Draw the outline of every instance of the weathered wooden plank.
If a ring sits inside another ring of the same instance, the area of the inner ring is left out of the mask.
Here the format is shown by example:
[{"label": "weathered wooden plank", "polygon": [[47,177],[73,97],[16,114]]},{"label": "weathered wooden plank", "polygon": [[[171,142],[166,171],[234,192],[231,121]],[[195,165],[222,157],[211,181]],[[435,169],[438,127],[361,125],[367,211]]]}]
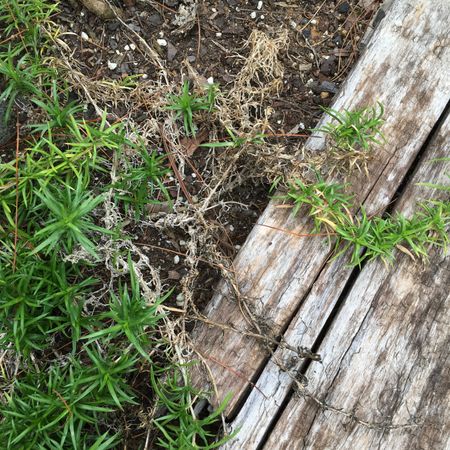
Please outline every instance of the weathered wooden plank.
[{"label": "weathered wooden plank", "polygon": [[[301,362],[293,360],[295,354],[288,350],[279,348],[268,363],[243,407],[232,424],[232,428],[242,428],[237,437],[230,444],[232,448],[244,448],[248,449],[257,448],[271,424],[281,405],[289,394],[293,384],[292,378],[296,373]],[[331,310],[338,300],[348,279],[349,271],[345,267],[345,256],[336,260],[325,269],[315,283],[310,293],[305,300],[284,336],[285,341],[292,347],[303,346],[312,346],[317,336],[317,327],[322,328]],[[428,148],[422,159],[426,161],[440,155],[448,154],[450,149],[450,134],[448,130],[450,126],[449,118],[438,136]],[[440,164],[424,164],[414,178],[418,180],[445,178],[445,172]],[[416,193],[422,195],[420,190],[416,186]],[[401,198],[408,198],[408,192]],[[423,194],[430,193],[432,191],[424,191]],[[410,213],[404,206],[404,212]],[[289,367],[289,371],[284,370]]]},{"label": "weathered wooden plank", "polygon": [[[371,104],[378,100],[384,103],[388,117],[383,130],[389,143],[379,148],[369,166],[369,178],[362,174],[353,178],[352,183],[360,201],[367,199],[366,207],[369,212],[378,211],[386,206],[435,122],[445,106],[450,85],[446,70],[449,63],[449,49],[444,45],[447,38],[445,18],[449,14],[450,4],[436,0],[419,0],[413,7],[405,0],[396,1],[375,33],[369,46],[345,84],[334,106],[337,109],[345,108],[352,109]],[[224,323],[240,332],[200,324],[193,335],[194,346],[205,359],[216,382],[220,399],[231,390],[235,395],[228,411],[232,413],[254,375],[263,363],[267,355],[259,341],[244,334],[254,330],[242,313],[243,301],[254,315],[263,318],[264,324],[274,338],[282,332],[327,261],[329,250],[319,238],[300,239],[295,236],[256,226],[235,261],[236,283],[241,293],[237,302],[232,289],[223,281],[205,313],[212,322]],[[258,223],[291,230],[298,233],[307,232],[312,228],[305,218],[291,218],[288,213],[271,203],[261,217]],[[318,322],[309,324],[314,342],[329,311],[324,304],[323,317],[317,313]],[[324,140],[314,139],[308,142],[309,148],[322,149]]]},{"label": "weathered wooden plank", "polygon": [[[450,367],[448,361],[450,313],[449,299],[450,273],[450,257],[436,250],[427,265],[412,261],[406,254],[399,254],[395,266],[387,267],[380,261],[369,263],[361,272],[318,350],[324,359],[322,364],[315,363],[308,368],[306,375],[309,381],[307,391],[326,404],[345,411],[347,415],[335,411],[323,410],[313,399],[295,395],[288,403],[264,447],[268,449],[318,448],[323,449],[353,448],[376,449],[447,449],[450,444]],[[420,181],[448,185],[449,162],[428,162],[433,159],[447,157],[450,153],[450,115],[437,136],[429,146],[419,167],[400,200],[398,210],[409,216],[419,199],[445,197],[449,194],[417,185]],[[259,434],[251,432],[244,438],[249,425],[246,420],[238,445],[230,448],[254,449]],[[288,375],[276,367],[267,372],[264,379],[274,387],[274,396],[280,398],[277,382],[280,376],[283,380]],[[296,328],[303,327],[301,313],[285,335],[291,345],[299,344]],[[251,422],[255,420],[251,413],[266,402],[254,399],[253,407],[247,409],[247,420]],[[235,428],[244,419],[242,411],[234,423]],[[281,351],[274,356],[286,360],[287,355]],[[353,414],[367,425],[361,424],[349,417]],[[254,422],[253,427],[262,425]]]}]

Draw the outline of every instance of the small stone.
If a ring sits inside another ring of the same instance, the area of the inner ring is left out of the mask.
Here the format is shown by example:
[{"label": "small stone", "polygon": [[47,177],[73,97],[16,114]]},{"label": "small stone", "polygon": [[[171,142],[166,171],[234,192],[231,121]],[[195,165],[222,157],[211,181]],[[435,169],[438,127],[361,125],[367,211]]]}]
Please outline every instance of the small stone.
[{"label": "small stone", "polygon": [[120,24],[120,22],[116,21],[111,21],[107,23],[106,26],[109,31],[115,31],[119,28]]},{"label": "small stone", "polygon": [[137,33],[141,33],[141,31],[142,31],[140,26],[136,24],[132,23],[128,23],[130,24],[127,24],[128,28],[129,28]]},{"label": "small stone", "polygon": [[216,37],[222,37],[222,33],[221,32],[217,32],[216,35]]},{"label": "small stone", "polygon": [[336,84],[336,83],[325,80],[322,83],[321,81],[320,87],[321,91],[329,92],[330,93],[335,94],[338,92],[338,88]]},{"label": "small stone", "polygon": [[344,2],[340,4],[337,9],[337,12],[341,14],[348,14],[349,10],[350,10],[350,6],[348,2]]},{"label": "small stone", "polygon": [[175,264],[179,264],[180,260],[180,257],[177,255],[175,255],[174,258],[174,262]]},{"label": "small stone", "polygon": [[136,50],[136,45],[132,43],[131,45],[130,43],[130,48],[132,51]]},{"label": "small stone", "polygon": [[109,69],[111,70],[115,70],[117,68],[118,64],[114,62],[112,62],[108,60],[107,63]]},{"label": "small stone", "polygon": [[257,14],[254,10],[250,15],[251,18],[254,19],[256,18]]},{"label": "small stone", "polygon": [[129,51],[130,50],[130,46],[129,45],[125,45],[124,48],[125,51]]},{"label": "small stone", "polygon": [[167,46],[167,40],[165,39],[157,39],[157,42],[159,46],[163,47]]},{"label": "small stone", "polygon": [[81,36],[82,40],[87,41],[89,40],[89,38],[88,34],[83,31],[82,33],[81,31]]},{"label": "small stone", "polygon": [[168,61],[173,61],[173,60],[178,52],[175,46],[168,41],[167,46],[167,57]]},{"label": "small stone", "polygon": [[169,272],[168,270],[168,278],[172,280],[178,280],[182,277],[181,276],[177,271],[170,270]]},{"label": "small stone", "polygon": [[188,55],[187,59],[189,63],[192,63],[196,61],[196,57],[193,55]]},{"label": "small stone", "polygon": [[303,30],[302,29],[302,34],[304,38],[309,39],[311,36],[311,31],[307,28]]},{"label": "small stone", "polygon": [[336,34],[333,39],[334,44],[338,47],[342,47],[343,43],[343,38],[341,34]]},{"label": "small stone", "polygon": [[259,0],[257,6],[257,10],[261,10],[263,5],[263,1],[261,0]]},{"label": "small stone", "polygon": [[337,69],[337,58],[333,55],[322,61],[320,65],[320,72],[325,75],[334,75]]},{"label": "small stone", "polygon": [[213,77],[209,77],[207,80],[207,83],[210,85],[214,84],[214,79]]},{"label": "small stone", "polygon": [[321,98],[324,99],[328,98],[330,96],[329,92],[321,92],[320,95]]},{"label": "small stone", "polygon": [[184,306],[185,297],[183,293],[179,293],[176,297],[176,302],[177,306],[181,307]]},{"label": "small stone", "polygon": [[156,27],[157,26],[161,25],[163,22],[163,21],[162,17],[158,14],[153,14],[148,17],[148,19],[146,19],[149,24]]},{"label": "small stone", "polygon": [[179,243],[180,246],[185,246],[187,244],[186,241],[182,240],[180,240]]}]

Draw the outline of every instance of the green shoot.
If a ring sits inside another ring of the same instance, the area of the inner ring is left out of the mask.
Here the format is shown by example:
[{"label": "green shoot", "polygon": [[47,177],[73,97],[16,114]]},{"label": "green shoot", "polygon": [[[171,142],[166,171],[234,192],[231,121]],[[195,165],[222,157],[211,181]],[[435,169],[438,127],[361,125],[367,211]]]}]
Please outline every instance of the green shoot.
[{"label": "green shoot", "polygon": [[94,243],[87,237],[86,232],[112,233],[99,226],[95,225],[90,214],[103,200],[103,196],[93,197],[84,187],[82,179],[79,177],[75,189],[67,184],[60,189],[52,188],[44,188],[42,193],[38,192],[35,194],[42,200],[42,205],[36,207],[36,213],[39,217],[43,217],[43,228],[36,232],[34,239],[37,245],[31,253],[34,254],[44,251],[45,255],[62,249],[67,255],[72,252],[77,243],[88,253],[95,258],[98,257]]},{"label": "green shoot", "polygon": [[369,107],[355,111],[343,110],[342,112],[327,108],[322,109],[334,120],[315,130],[323,132],[330,136],[335,146],[342,150],[369,151],[373,144],[380,144],[384,138],[380,128],[384,122],[383,118],[384,110],[382,103],[378,103],[379,110],[375,107]]},{"label": "green shoot", "polygon": [[164,178],[171,172],[164,164],[166,158],[165,155],[160,155],[155,151],[148,153],[144,147],[140,147],[138,151],[140,159],[140,165],[132,164],[126,161],[127,165],[123,173],[119,174],[119,180],[113,186],[116,192],[116,198],[124,203],[125,207],[125,212],[128,212],[129,206],[133,207],[135,219],[139,219],[144,212],[146,204],[157,204],[162,202],[158,198],[158,194],[161,193],[164,200],[171,204],[171,197],[164,184]]},{"label": "green shoot", "polygon": [[360,215],[353,219],[350,210],[355,208],[351,202],[351,198],[344,193],[344,186],[336,184],[328,184],[319,179],[317,183],[306,184],[298,179],[289,185],[287,194],[276,197],[292,203],[293,215],[297,214],[303,206],[307,207],[306,214],[314,220],[314,232],[325,232],[329,235],[336,235],[335,257],[352,248],[350,266],[360,266],[364,260],[371,260],[379,257],[387,263],[393,262],[394,250],[398,249],[410,255],[426,258],[428,253],[427,249],[430,245],[447,247],[449,240],[447,232],[450,221],[450,203],[437,201],[421,203],[419,211],[410,218],[397,214],[393,216],[369,218],[362,206]]},{"label": "green shoot", "polygon": [[[199,393],[188,383],[182,383],[178,367],[168,371],[156,371],[152,368],[150,372],[151,384],[158,397],[158,404],[164,411],[163,415],[155,419],[154,423],[161,433],[158,443],[162,448],[173,450],[186,449],[201,449],[206,450],[218,448],[235,435],[228,435],[219,440],[214,440],[214,434],[209,431],[210,426],[219,421],[221,415],[231,397],[227,396],[217,410],[205,418],[201,419],[196,417],[193,412],[193,399],[198,397]],[[164,381],[160,381],[162,373]],[[161,375],[157,379],[156,374]]]},{"label": "green shoot", "polygon": [[216,85],[211,85],[208,89],[207,96],[199,96],[195,94],[191,94],[189,90],[189,82],[185,81],[183,85],[182,92],[180,96],[172,95],[168,98],[170,103],[166,106],[166,109],[174,111],[176,114],[176,118],[183,117],[184,128],[186,135],[196,136],[196,127],[193,120],[193,113],[202,110],[211,112],[214,107],[214,104],[216,96]]}]

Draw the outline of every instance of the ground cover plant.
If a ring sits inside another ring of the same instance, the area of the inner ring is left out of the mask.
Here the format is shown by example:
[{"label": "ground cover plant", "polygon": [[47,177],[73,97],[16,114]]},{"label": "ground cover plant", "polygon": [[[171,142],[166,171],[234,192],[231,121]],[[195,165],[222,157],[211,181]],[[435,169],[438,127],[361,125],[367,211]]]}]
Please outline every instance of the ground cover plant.
[{"label": "ground cover plant", "polygon": [[[186,367],[173,359],[171,338],[164,330],[169,316],[163,304],[171,294],[170,288],[157,294],[146,291],[138,261],[135,265],[122,224],[102,223],[102,206],[122,208],[131,217],[140,217],[146,204],[170,200],[164,182],[170,171],[164,163],[166,156],[148,148],[139,138],[131,142],[121,122],[110,124],[105,113],[96,120],[89,120],[78,100],[72,100],[63,76],[43,61],[51,39],[49,32],[58,33],[49,20],[58,5],[41,0],[27,2],[2,0],[0,23],[3,30],[0,63],[4,86],[0,101],[6,105],[1,120],[16,127],[15,150],[0,161],[0,202],[3,214],[0,223],[0,339],[2,355],[2,396],[0,404],[0,444],[1,448],[96,449],[118,448],[124,437],[121,420],[126,410],[141,403],[131,380],[140,372],[160,414],[151,419],[159,448],[214,448],[221,442],[209,428],[220,419],[221,410],[199,419],[193,409],[194,401],[202,394],[189,384]],[[108,246],[113,275],[105,285],[98,276],[98,265],[106,259],[102,245]],[[117,177],[108,182],[105,176],[117,163]],[[192,111],[203,109],[203,100],[194,97]],[[205,101],[211,109],[214,99],[211,88]],[[185,132],[195,134],[194,126],[191,121]],[[26,106],[28,118],[18,104]],[[94,183],[103,176],[103,183]]]},{"label": "ground cover plant", "polygon": [[289,185],[287,193],[278,197],[293,204],[293,215],[297,214],[302,207],[308,208],[306,212],[314,221],[314,233],[322,233],[326,235],[335,237],[335,258],[351,248],[350,266],[360,266],[365,261],[380,258],[387,263],[392,263],[394,259],[394,250],[400,250],[413,257],[427,258],[429,247],[434,246],[443,247],[445,251],[449,242],[448,229],[450,222],[450,203],[446,201],[434,201],[424,202],[418,205],[418,210],[413,216],[408,218],[400,214],[369,217],[363,205],[359,207],[360,213],[354,218],[352,212],[355,208],[350,196],[346,194],[343,185],[324,182],[320,177],[318,181],[310,184],[297,180]]}]

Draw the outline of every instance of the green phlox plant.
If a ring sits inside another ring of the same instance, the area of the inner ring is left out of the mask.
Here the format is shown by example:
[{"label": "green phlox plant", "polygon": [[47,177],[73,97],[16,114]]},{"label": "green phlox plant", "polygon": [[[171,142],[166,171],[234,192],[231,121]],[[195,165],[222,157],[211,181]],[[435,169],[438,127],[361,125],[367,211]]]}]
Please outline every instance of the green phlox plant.
[{"label": "green phlox plant", "polygon": [[36,219],[41,216],[44,227],[35,233],[33,240],[36,244],[32,254],[38,253],[42,251],[46,254],[60,250],[68,254],[72,252],[76,243],[82,246],[92,257],[97,258],[96,245],[87,236],[87,232],[96,232],[109,234],[113,233],[95,224],[90,214],[104,199],[104,195],[94,196],[83,186],[82,178],[79,178],[75,187],[68,185],[59,188],[44,188],[42,192],[35,193],[42,202],[42,206],[36,207]]},{"label": "green phlox plant", "polygon": [[164,316],[159,310],[160,305],[170,294],[170,290],[166,295],[149,305],[148,300],[143,297],[140,292],[139,282],[134,271],[132,262],[130,256],[127,263],[130,268],[130,290],[126,284],[120,287],[119,296],[111,291],[110,309],[99,316],[100,320],[113,324],[110,327],[101,329],[90,333],[82,338],[87,341],[87,345],[100,338],[109,340],[121,338],[126,338],[138,353],[145,359],[149,359],[148,353],[144,350],[149,344],[149,336],[152,330],[156,330],[159,322]]},{"label": "green phlox plant", "polygon": [[233,437],[236,433],[226,436],[219,440],[215,440],[213,434],[208,428],[220,420],[220,416],[224,410],[231,396],[227,396],[219,407],[211,414],[204,418],[195,417],[193,412],[194,400],[198,398],[199,393],[190,384],[182,381],[180,374],[180,368],[174,368],[170,370],[156,370],[152,367],[150,371],[151,384],[157,395],[158,403],[164,410],[163,415],[152,421],[162,434],[158,441],[159,446],[165,449],[176,450],[189,450],[193,449],[206,450],[218,448]]},{"label": "green phlox plant", "polygon": [[354,219],[350,210],[355,208],[351,201],[351,197],[346,194],[343,185],[326,183],[319,177],[318,181],[310,184],[297,180],[289,184],[287,193],[276,197],[293,203],[293,215],[297,214],[303,206],[307,207],[307,215],[313,219],[315,232],[323,232],[336,237],[335,252],[335,257],[352,248],[350,266],[361,266],[362,262],[380,257],[385,263],[391,263],[394,258],[394,250],[398,249],[412,256],[426,258],[428,254],[428,249],[431,245],[447,247],[449,239],[447,231],[450,224],[450,203],[442,201],[430,201],[420,203],[418,211],[411,217],[407,218],[401,214],[389,215],[385,217],[368,217],[364,207],[360,207],[360,213]]},{"label": "green phlox plant", "polygon": [[[172,204],[170,195],[162,180],[171,172],[164,164],[166,159],[166,155],[160,155],[155,151],[149,152],[143,147],[139,147],[138,151],[139,159],[139,163],[131,163],[125,159],[125,166],[122,172],[117,175],[119,179],[113,186],[116,192],[116,199],[122,202],[125,208],[125,212],[128,212],[130,205],[133,209],[135,218],[139,219],[145,211],[146,204],[158,204],[165,200],[171,205]],[[163,198],[161,201],[157,197],[160,192]]]},{"label": "green phlox plant", "polygon": [[355,111],[343,110],[342,112],[329,108],[321,108],[334,120],[315,130],[329,135],[332,139],[336,147],[342,150],[361,150],[368,151],[373,144],[381,144],[384,138],[380,128],[384,122],[382,118],[384,113],[384,108],[382,104],[378,102],[378,107],[369,107]]},{"label": "green phlox plant", "polygon": [[190,90],[189,82],[185,81],[182,88],[182,93],[179,95],[169,95],[169,103],[166,107],[167,110],[171,110],[175,112],[177,118],[182,117],[183,119],[185,134],[195,136],[196,134],[196,127],[193,120],[193,113],[199,111],[212,111],[214,107],[216,97],[217,87],[216,85],[208,85],[206,96],[199,96],[195,94],[191,94],[189,88]]}]

